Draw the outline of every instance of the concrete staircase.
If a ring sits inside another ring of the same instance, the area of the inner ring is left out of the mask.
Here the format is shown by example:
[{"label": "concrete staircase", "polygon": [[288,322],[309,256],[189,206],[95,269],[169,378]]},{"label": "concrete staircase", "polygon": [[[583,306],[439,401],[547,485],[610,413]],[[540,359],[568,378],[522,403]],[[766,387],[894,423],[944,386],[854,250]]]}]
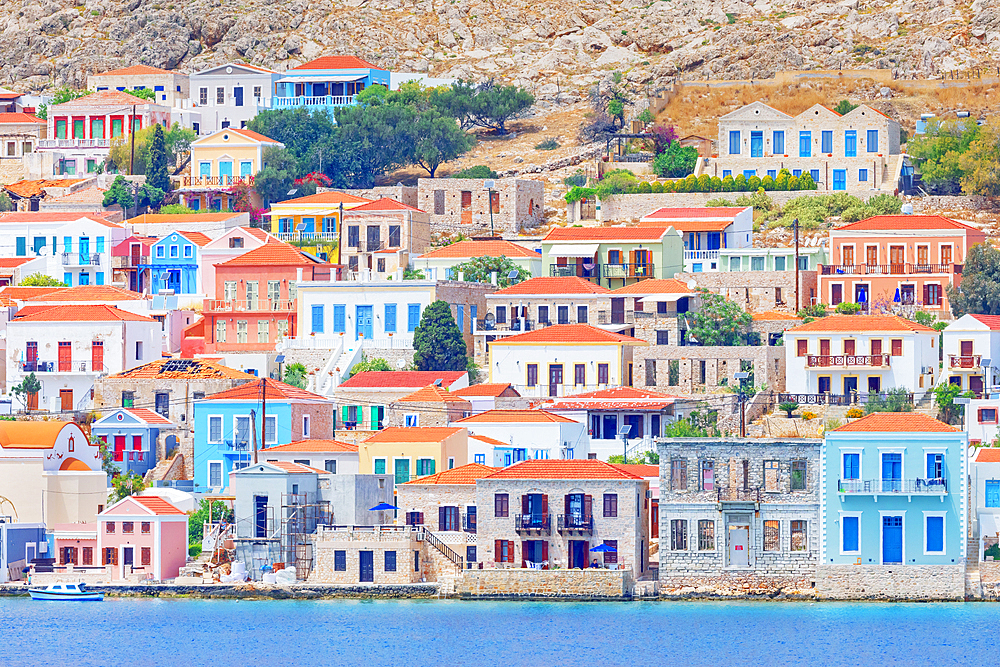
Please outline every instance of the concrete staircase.
[{"label": "concrete staircase", "polygon": [[914,411],[923,413],[936,419],[939,411],[934,401],[934,393],[928,390],[914,405]]},{"label": "concrete staircase", "polygon": [[967,600],[982,599],[982,587],[980,574],[978,553],[979,545],[977,538],[970,537],[967,541],[966,581],[965,586]]}]

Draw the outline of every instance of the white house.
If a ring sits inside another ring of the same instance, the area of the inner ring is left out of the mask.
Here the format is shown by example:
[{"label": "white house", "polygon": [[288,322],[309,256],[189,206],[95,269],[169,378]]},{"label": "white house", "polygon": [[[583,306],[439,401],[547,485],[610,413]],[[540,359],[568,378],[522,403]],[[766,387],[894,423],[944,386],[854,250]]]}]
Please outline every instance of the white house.
[{"label": "white house", "polygon": [[[583,423],[542,410],[511,410],[495,409],[452,422],[452,425],[467,427],[470,433],[470,457],[474,462],[495,467],[508,466],[526,459],[587,459],[589,453],[586,427]],[[472,441],[476,436],[489,438],[495,441]]]},{"label": "white house", "polygon": [[720,249],[747,248],[752,246],[753,214],[753,207],[746,207],[661,208],[647,215],[640,220],[640,224],[652,224],[669,225],[684,235],[684,272],[695,272],[695,265],[709,266],[713,269],[718,269],[717,263]]},{"label": "white house", "polygon": [[995,393],[979,398],[972,399],[970,403],[965,409],[964,422],[966,431],[968,432],[970,444],[989,446],[996,439],[1000,425],[1000,394]]},{"label": "white house", "polygon": [[46,409],[53,412],[89,409],[92,404],[91,391],[95,381],[101,375],[116,373],[161,358],[162,325],[151,318],[101,304],[97,305],[67,305],[32,308],[30,313],[16,318],[7,324],[6,366],[8,387],[19,384],[26,375],[33,372],[41,384],[41,392],[25,397],[28,407]]},{"label": "white house", "polygon": [[939,381],[955,384],[980,396],[997,384],[997,368],[1000,364],[1000,316],[986,315],[966,314],[949,325],[943,332],[943,365]]},{"label": "white house", "polygon": [[523,397],[564,396],[616,386],[632,384],[632,353],[635,346],[648,346],[647,342],[633,337],[603,330],[588,324],[558,324],[497,340],[489,345],[489,378],[490,383],[509,382]]},{"label": "white house", "polygon": [[477,257],[507,257],[521,271],[526,271],[534,278],[542,275],[542,254],[514,242],[500,239],[465,239],[427,252],[413,259],[414,268],[423,272],[426,278],[447,279],[457,278],[456,266]]},{"label": "white house", "polygon": [[978,448],[970,462],[970,505],[975,511],[974,516],[973,535],[978,538],[979,560],[982,561],[984,557],[984,549],[1000,541],[1000,449],[986,446]]},{"label": "white house", "polygon": [[201,123],[195,130],[205,136],[230,127],[241,129],[262,109],[270,107],[270,101],[280,74],[265,68],[245,63],[233,62],[208,68],[190,75],[190,99],[182,101],[182,108],[200,111]]},{"label": "white house", "polygon": [[903,386],[918,397],[933,388],[938,366],[938,331],[895,315],[859,315],[831,315],[787,330],[784,336],[786,355],[786,387],[789,394],[835,394],[876,393]]},{"label": "white house", "polygon": [[96,214],[56,212],[10,212],[0,216],[0,231],[8,241],[0,245],[0,253],[6,257],[46,257],[45,273],[69,286],[111,284],[111,249],[126,237],[125,228]]},{"label": "white house", "polygon": [[358,445],[329,439],[305,439],[281,445],[272,446],[259,451],[258,458],[266,462],[286,462],[296,463],[334,474],[359,474]]}]

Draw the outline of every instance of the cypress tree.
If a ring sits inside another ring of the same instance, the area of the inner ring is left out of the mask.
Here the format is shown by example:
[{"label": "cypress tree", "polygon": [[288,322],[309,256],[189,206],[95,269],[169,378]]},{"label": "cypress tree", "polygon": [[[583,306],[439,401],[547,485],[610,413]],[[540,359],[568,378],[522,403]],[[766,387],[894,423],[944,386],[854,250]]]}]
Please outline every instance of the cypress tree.
[{"label": "cypress tree", "polygon": [[167,154],[163,129],[158,123],[153,129],[153,134],[149,151],[149,166],[146,183],[165,192],[170,191],[170,182],[167,170]]},{"label": "cypress tree", "polygon": [[414,333],[414,364],[417,370],[426,371],[466,371],[468,366],[467,348],[461,332],[452,315],[449,304],[441,300],[437,300],[425,308],[419,324]]}]

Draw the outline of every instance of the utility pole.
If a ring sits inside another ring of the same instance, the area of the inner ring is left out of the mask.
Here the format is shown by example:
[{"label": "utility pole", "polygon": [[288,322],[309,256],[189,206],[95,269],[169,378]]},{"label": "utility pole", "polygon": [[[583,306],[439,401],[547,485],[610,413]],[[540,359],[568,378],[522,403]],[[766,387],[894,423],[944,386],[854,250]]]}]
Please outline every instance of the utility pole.
[{"label": "utility pole", "polygon": [[[266,377],[261,379],[262,409],[262,423],[261,444],[261,448],[266,448]],[[257,454],[256,441],[255,439],[254,462],[256,465],[257,461]]]},{"label": "utility pole", "polygon": [[135,130],[135,121],[136,105],[132,104],[132,115],[130,119],[130,142],[131,146],[130,161],[130,175],[134,175]]},{"label": "utility pole", "polygon": [[793,222],[793,226],[795,247],[795,283],[796,305],[796,315],[801,308],[800,299],[799,261],[799,222],[796,217]]}]

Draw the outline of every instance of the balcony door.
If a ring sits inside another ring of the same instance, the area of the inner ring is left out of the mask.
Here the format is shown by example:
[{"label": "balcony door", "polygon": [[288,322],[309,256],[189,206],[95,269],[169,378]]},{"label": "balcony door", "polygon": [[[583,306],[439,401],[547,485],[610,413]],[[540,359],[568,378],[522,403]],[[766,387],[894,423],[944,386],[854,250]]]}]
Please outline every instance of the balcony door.
[{"label": "balcony door", "polygon": [[560,364],[554,364],[549,366],[549,396],[558,396],[560,388],[563,383],[563,366]]},{"label": "balcony door", "polygon": [[971,357],[973,354],[973,341],[960,341],[960,353],[962,357]]},{"label": "balcony door", "polygon": [[882,479],[882,492],[897,492],[902,490],[902,454],[898,453],[882,453],[881,457]]},{"label": "balcony door", "polygon": [[764,148],[763,135],[763,131],[751,131],[750,149],[752,158],[758,158],[763,157]]},{"label": "balcony door", "polygon": [[822,376],[818,378],[818,392],[821,394],[826,394],[831,393],[831,380],[830,376]]},{"label": "balcony door", "polygon": [[905,260],[905,246],[900,245],[898,246],[894,245],[890,247],[890,257],[891,271],[894,273],[902,273]]},{"label": "balcony door", "polygon": [[843,395],[849,395],[857,392],[858,377],[843,377]]},{"label": "balcony door", "polygon": [[588,565],[589,542],[584,540],[569,540],[569,569],[585,569]]},{"label": "balcony door", "polygon": [[830,339],[820,339],[820,356],[830,356]]},{"label": "balcony door", "polygon": [[59,393],[60,401],[60,410],[64,412],[72,411],[74,409],[73,390],[71,389],[60,389]]},{"label": "balcony door", "polygon": [[268,537],[267,532],[267,513],[268,497],[264,496],[254,495],[255,520],[254,523],[255,537],[260,538],[264,538]]},{"label": "balcony door", "polygon": [[869,266],[876,266],[878,263],[878,246],[873,245],[866,247],[866,264]]},{"label": "balcony door", "polygon": [[977,398],[982,397],[984,388],[983,376],[976,375],[969,377],[969,390],[975,394]]}]

